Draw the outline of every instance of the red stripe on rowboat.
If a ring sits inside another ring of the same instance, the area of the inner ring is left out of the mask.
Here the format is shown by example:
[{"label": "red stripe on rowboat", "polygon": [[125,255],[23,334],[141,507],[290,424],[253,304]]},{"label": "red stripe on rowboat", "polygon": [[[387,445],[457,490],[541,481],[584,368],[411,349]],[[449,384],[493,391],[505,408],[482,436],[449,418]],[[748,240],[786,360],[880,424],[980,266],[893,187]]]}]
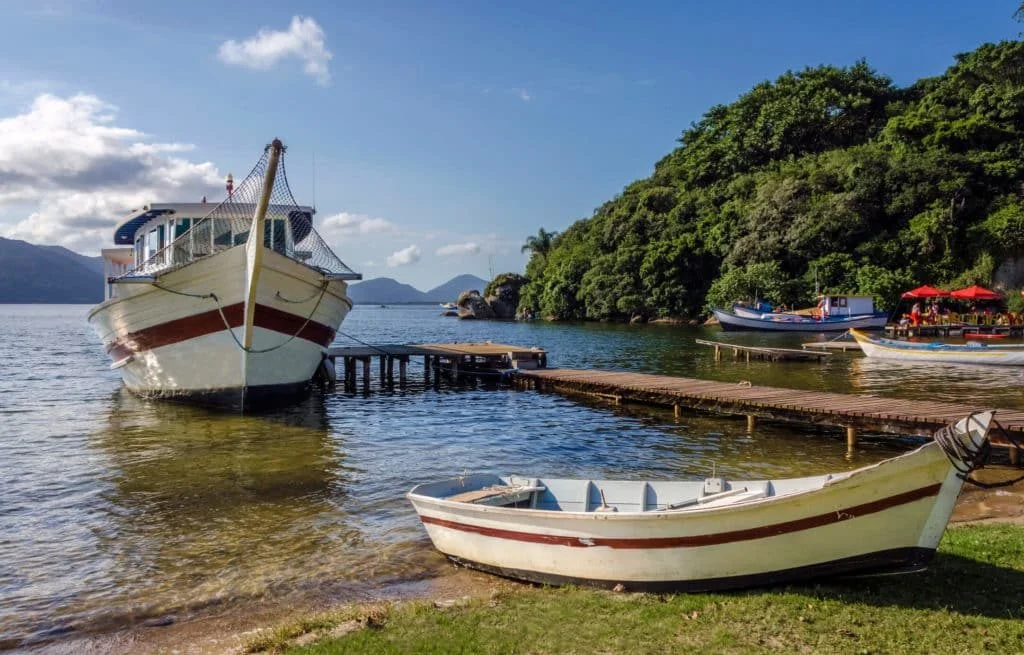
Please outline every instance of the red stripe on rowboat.
[{"label": "red stripe on rowboat", "polygon": [[497,538],[541,544],[574,547],[593,547],[602,546],[617,549],[653,549],[699,547],[766,538],[823,526],[878,512],[938,494],[942,484],[936,484],[868,503],[819,515],[781,523],[742,530],[703,535],[647,538],[620,538],[580,537],[532,533],[473,525],[429,516],[420,516],[423,522],[461,531]]},{"label": "red stripe on rowboat", "polygon": [[[108,354],[116,361],[133,354],[173,344],[225,330],[225,319],[231,328],[241,327],[244,321],[244,303],[237,303],[223,308],[224,318],[216,309],[159,324],[119,337],[108,348]],[[298,337],[325,347],[334,340],[335,330],[312,320],[307,323],[305,318],[266,305],[257,305],[254,320],[256,326],[291,336],[301,329]]]}]

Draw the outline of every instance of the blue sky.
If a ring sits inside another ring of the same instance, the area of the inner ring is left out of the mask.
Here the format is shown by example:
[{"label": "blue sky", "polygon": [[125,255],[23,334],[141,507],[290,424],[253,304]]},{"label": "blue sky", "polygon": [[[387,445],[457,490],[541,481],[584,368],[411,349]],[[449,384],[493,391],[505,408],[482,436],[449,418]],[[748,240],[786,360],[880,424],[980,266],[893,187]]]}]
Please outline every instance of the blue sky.
[{"label": "blue sky", "polygon": [[749,1],[614,3],[576,2],[245,3],[39,0],[35,4],[0,0],[4,39],[0,43],[0,235],[64,245],[93,254],[109,241],[116,213],[142,202],[195,199],[221,190],[223,174],[244,175],[271,137],[280,136],[289,147],[287,171],[299,201],[312,201],[312,161],[316,159],[316,201],[325,234],[341,258],[368,277],[389,276],[425,289],[458,274],[522,269],[526,261],[518,246],[540,227],[561,230],[649,172],[688,125],[715,103],[728,103],[758,82],[812,64],[848,65],[861,58],[902,85],[947,69],[955,53],[1018,35],[1023,27],[1012,19],[1015,1],[900,3],[893,2]]}]

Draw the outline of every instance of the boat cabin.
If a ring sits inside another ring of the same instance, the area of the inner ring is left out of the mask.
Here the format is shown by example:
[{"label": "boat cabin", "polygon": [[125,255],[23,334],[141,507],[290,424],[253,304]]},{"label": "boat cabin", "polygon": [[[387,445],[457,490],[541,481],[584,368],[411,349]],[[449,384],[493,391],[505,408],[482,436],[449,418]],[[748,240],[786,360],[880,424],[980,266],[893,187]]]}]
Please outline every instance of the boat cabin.
[{"label": "boat cabin", "polygon": [[834,317],[844,317],[870,315],[875,313],[873,302],[873,296],[845,295],[821,295],[817,307],[823,316]]},{"label": "boat cabin", "polygon": [[[214,211],[218,205],[204,203],[181,203],[153,204],[134,210],[117,225],[114,236],[115,248],[103,249],[105,284],[105,300],[116,296],[114,280],[131,281],[133,277],[143,281],[163,271],[244,243],[248,237],[248,221],[214,217],[199,229],[191,230]],[[288,207],[271,205],[267,211],[264,239],[265,246],[296,260],[303,261],[311,254],[296,250],[296,243],[301,243],[310,233],[315,210],[310,206]],[[255,206],[235,202],[231,211],[253,214]],[[183,247],[169,248],[175,241]]]}]

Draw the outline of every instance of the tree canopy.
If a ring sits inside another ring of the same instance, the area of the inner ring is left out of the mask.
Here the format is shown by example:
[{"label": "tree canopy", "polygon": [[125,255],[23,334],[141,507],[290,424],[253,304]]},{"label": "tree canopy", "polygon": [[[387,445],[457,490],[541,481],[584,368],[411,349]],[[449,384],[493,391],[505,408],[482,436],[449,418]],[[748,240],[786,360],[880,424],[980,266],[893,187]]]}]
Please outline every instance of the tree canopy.
[{"label": "tree canopy", "polygon": [[823,66],[785,73],[773,82],[760,83],[729,105],[715,106],[680,135],[679,146],[656,163],[652,176],[629,184],[621,194],[556,236],[541,229],[525,248],[542,255],[529,260],[520,306],[560,319],[699,316],[712,306],[754,295],[791,305],[811,302],[816,279],[828,291],[873,294],[882,308],[895,304],[899,291],[920,284],[990,283],[999,263],[1024,254],[1024,42],[1010,40],[958,55],[946,73],[900,89],[861,60],[848,67]]}]

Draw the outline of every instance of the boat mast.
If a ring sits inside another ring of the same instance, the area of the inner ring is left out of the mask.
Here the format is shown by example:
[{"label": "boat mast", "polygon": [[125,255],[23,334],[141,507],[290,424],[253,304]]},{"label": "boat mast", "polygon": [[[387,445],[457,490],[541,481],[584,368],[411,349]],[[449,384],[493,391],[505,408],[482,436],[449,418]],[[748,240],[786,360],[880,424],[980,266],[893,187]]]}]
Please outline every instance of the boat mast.
[{"label": "boat mast", "polygon": [[284,147],[280,139],[276,139],[268,146],[269,152],[267,166],[264,177],[262,192],[257,205],[246,243],[247,283],[247,291],[245,303],[245,314],[243,328],[243,346],[248,351],[252,346],[254,327],[253,326],[260,272],[262,266],[265,219],[274,185],[279,159]]}]

